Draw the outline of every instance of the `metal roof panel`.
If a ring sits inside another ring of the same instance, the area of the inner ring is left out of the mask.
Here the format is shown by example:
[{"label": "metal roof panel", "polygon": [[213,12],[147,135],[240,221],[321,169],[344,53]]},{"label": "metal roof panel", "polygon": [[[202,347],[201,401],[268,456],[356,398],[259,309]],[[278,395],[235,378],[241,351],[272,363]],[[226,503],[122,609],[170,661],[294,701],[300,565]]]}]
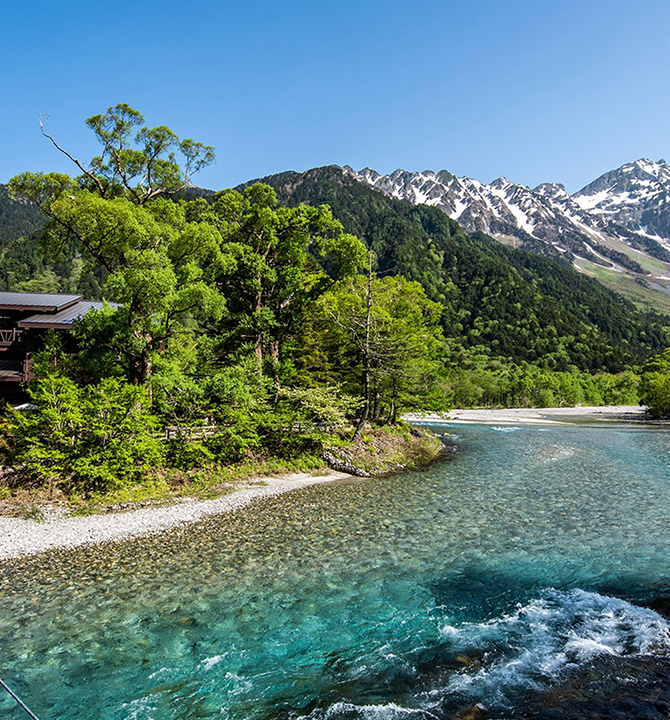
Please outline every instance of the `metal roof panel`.
[{"label": "metal roof panel", "polygon": [[79,300],[81,300],[82,295],[68,294],[34,293],[10,292],[0,292],[0,309],[13,310],[36,308],[35,309],[58,311],[72,305]]},{"label": "metal roof panel", "polygon": [[[96,301],[80,301],[75,304],[54,314],[36,314],[22,320],[17,323],[18,327],[29,328],[43,328],[66,329],[72,326],[74,322],[82,317],[91,310],[101,310],[105,303]],[[119,306],[111,302],[110,306],[114,308]]]}]

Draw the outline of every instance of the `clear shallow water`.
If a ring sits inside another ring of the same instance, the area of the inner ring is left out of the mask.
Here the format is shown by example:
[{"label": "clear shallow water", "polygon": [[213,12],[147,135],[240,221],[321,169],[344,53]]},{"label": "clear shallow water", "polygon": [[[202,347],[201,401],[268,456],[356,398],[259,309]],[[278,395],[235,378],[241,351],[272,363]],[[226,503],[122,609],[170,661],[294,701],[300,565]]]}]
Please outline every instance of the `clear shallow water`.
[{"label": "clear shallow water", "polygon": [[[313,487],[153,539],[64,553],[0,566],[0,664],[4,677],[42,718],[163,719],[192,718],[485,718],[666,717],[670,708],[670,625],[648,606],[670,596],[670,436],[667,431],[580,427],[532,427],[513,430],[471,425],[452,429],[458,449],[453,458],[422,472]],[[2,697],[0,715],[19,719],[22,711]]]}]

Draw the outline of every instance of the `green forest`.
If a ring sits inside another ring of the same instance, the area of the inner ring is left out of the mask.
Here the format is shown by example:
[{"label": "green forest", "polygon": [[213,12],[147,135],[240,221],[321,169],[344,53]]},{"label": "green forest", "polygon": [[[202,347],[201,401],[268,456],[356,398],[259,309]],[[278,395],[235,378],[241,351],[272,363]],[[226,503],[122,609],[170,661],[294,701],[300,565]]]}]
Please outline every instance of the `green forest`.
[{"label": "green forest", "polygon": [[3,453],[30,481],[96,493],[148,479],[159,467],[180,473],[265,459],[318,464],[326,447],[360,438],[371,425],[395,424],[407,410],[444,410],[454,406],[546,406],[627,403],[650,397],[650,365],[640,386],[640,371],[668,346],[668,317],[645,313],[563,262],[506,247],[485,236],[470,236],[438,209],[395,201],[359,184],[336,166],[278,175],[234,189],[211,192],[194,188],[192,178],[214,159],[214,149],[189,139],[180,139],[165,125],[148,129],[140,113],[123,103],[85,121],[100,144],[100,154],[86,166],[74,159],[73,175],[26,172],[12,179],[0,194],[0,289],[40,292],[73,292],[114,303],[87,315],[74,329],[77,353],[68,352],[55,334],[35,358],[36,379],[29,388],[35,411],[7,410],[2,427]]}]

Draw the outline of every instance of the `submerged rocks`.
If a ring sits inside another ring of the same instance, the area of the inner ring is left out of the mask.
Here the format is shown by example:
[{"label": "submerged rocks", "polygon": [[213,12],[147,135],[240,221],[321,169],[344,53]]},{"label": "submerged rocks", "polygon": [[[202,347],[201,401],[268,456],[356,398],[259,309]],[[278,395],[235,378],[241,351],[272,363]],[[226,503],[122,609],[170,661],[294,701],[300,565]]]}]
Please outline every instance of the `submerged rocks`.
[{"label": "submerged rocks", "polygon": [[648,607],[656,612],[660,615],[667,619],[670,619],[670,596],[666,595],[656,597],[647,604]]}]

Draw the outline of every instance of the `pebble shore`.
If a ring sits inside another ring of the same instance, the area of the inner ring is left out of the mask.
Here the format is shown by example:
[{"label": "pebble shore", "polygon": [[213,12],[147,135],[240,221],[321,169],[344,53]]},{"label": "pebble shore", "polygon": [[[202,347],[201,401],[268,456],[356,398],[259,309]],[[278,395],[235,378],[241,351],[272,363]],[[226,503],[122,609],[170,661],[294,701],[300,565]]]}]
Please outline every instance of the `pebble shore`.
[{"label": "pebble shore", "polygon": [[345,473],[330,472],[320,475],[303,473],[246,481],[243,486],[227,495],[212,500],[182,500],[174,504],[158,507],[137,509],[123,512],[77,517],[48,517],[42,521],[0,516],[0,560],[38,554],[54,548],[70,548],[86,545],[111,542],[155,533],[211,515],[231,512],[264,498],[277,495],[312,485],[330,482],[350,476]]},{"label": "pebble shore", "polygon": [[[607,422],[630,423],[652,423],[645,414],[645,408],[638,406],[580,406],[560,408],[514,408],[492,409],[455,409],[445,413],[406,414],[402,418],[408,422],[437,423],[516,424],[570,424],[576,422],[591,422],[598,423]],[[652,424],[662,424],[657,422]]]}]

